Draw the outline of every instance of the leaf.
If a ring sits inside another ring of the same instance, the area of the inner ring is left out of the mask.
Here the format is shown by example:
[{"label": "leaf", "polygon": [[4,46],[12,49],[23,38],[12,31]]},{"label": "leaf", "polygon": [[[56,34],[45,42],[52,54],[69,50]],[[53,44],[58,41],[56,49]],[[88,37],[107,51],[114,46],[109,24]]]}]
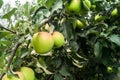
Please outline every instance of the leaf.
[{"label": "leaf", "polygon": [[101,42],[96,42],[94,46],[94,53],[95,57],[100,58],[101,58],[102,54],[102,47],[100,43]]},{"label": "leaf", "polygon": [[56,73],[54,77],[54,80],[64,80],[62,76],[63,75],[61,75],[58,73]]},{"label": "leaf", "polygon": [[62,9],[62,0],[56,0],[54,3],[53,7],[52,5],[52,12],[53,12],[59,9]]},{"label": "leaf", "polygon": [[112,42],[119,46],[120,46],[120,36],[118,35],[112,34],[114,35],[112,35],[108,37],[110,40]]},{"label": "leaf", "polygon": [[4,19],[5,18],[10,20],[11,16],[14,14],[17,9],[18,8],[13,8],[13,9],[1,17]]},{"label": "leaf", "polygon": [[55,1],[56,0],[47,0],[46,2],[46,6],[49,10],[53,4]]},{"label": "leaf", "polygon": [[28,17],[30,16],[30,12],[31,8],[30,4],[27,2],[26,2],[23,7],[24,15]]},{"label": "leaf", "polygon": [[5,61],[4,56],[0,51],[0,68],[4,67],[4,59]]},{"label": "leaf", "polygon": [[62,66],[61,70],[59,71],[61,75],[62,74],[64,76],[70,76],[70,74],[67,70],[66,66]]},{"label": "leaf", "polygon": [[10,34],[10,32],[6,31],[0,31],[0,38],[2,38]]},{"label": "leaf", "polygon": [[1,8],[3,4],[3,0],[0,0],[0,8]]},{"label": "leaf", "polygon": [[43,71],[47,74],[51,74],[53,73],[48,70],[47,69],[46,63],[44,62],[43,58],[40,58],[38,62],[37,61],[37,66],[43,69]]}]

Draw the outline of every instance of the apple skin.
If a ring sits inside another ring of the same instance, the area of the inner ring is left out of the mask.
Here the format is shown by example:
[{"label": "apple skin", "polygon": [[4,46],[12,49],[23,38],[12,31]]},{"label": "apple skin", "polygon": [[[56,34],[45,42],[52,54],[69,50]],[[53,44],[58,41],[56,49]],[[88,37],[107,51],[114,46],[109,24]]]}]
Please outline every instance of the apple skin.
[{"label": "apple skin", "polygon": [[84,24],[79,20],[76,20],[76,26],[80,29],[86,28]]},{"label": "apple skin", "polygon": [[31,68],[27,67],[21,67],[20,70],[20,72],[24,75],[25,79],[26,80],[35,80],[35,74],[33,70]]},{"label": "apple skin", "polygon": [[[21,72],[15,72],[15,74],[17,74],[18,75],[18,77],[15,77],[14,75],[12,75],[8,77],[7,74],[6,74],[3,76],[2,80],[26,80],[24,76]],[[19,78],[18,78],[19,77]]]},{"label": "apple skin", "polygon": [[53,35],[54,43],[54,44],[56,48],[61,48],[59,47],[63,46],[64,42],[65,42],[63,34],[57,31],[54,31],[52,37]]},{"label": "apple skin", "polygon": [[104,16],[103,16],[99,14],[98,13],[95,17],[95,21],[101,21],[106,19],[108,17]]},{"label": "apple skin", "polygon": [[34,49],[37,53],[42,54],[49,52],[53,47],[54,46],[54,42],[53,38],[51,34],[47,32],[38,32],[34,34],[32,39],[31,42],[32,45]]},{"label": "apple skin", "polygon": [[79,13],[81,8],[81,0],[72,0],[68,6],[67,5],[67,10],[70,12],[75,13]]},{"label": "apple skin", "polygon": [[118,13],[118,9],[116,8],[111,12],[111,16],[116,16]]}]

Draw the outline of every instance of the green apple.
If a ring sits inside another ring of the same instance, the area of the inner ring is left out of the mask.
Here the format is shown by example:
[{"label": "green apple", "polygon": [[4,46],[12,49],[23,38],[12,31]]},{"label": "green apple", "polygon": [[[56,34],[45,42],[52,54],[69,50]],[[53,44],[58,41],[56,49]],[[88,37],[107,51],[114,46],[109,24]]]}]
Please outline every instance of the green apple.
[{"label": "green apple", "polygon": [[31,42],[32,45],[34,49],[37,53],[42,54],[49,52],[53,47],[54,46],[54,42],[53,38],[51,34],[47,32],[38,32],[34,34],[32,39]]},{"label": "green apple", "polygon": [[65,42],[63,34],[57,31],[53,32],[53,36],[52,34],[54,40],[54,44],[56,48],[58,48],[62,46],[63,46],[64,42]]},{"label": "green apple", "polygon": [[35,74],[33,70],[31,68],[27,67],[21,67],[20,70],[20,72],[24,75],[25,79],[26,80],[35,80]]},{"label": "green apple", "polygon": [[90,10],[91,6],[91,4],[90,0],[83,0],[83,4],[85,9]]},{"label": "green apple", "polygon": [[109,73],[113,72],[113,71],[112,67],[108,66],[107,69],[108,74]]},{"label": "green apple", "polygon": [[74,13],[79,13],[81,8],[81,0],[73,0],[69,3],[71,4],[68,4],[67,9],[69,12]]},{"label": "green apple", "polygon": [[118,9],[116,8],[111,12],[111,16],[114,16],[118,14]]},{"label": "green apple", "polygon": [[18,76],[12,75],[7,76],[7,74],[4,75],[2,79],[3,80],[26,80],[24,76],[21,72],[16,72],[14,73]]},{"label": "green apple", "polygon": [[80,29],[82,29],[86,27],[83,23],[84,22],[79,21],[81,20],[76,20],[76,26]]},{"label": "green apple", "polygon": [[99,14],[98,13],[95,17],[95,21],[101,21],[106,19],[108,17],[104,16],[103,16]]}]

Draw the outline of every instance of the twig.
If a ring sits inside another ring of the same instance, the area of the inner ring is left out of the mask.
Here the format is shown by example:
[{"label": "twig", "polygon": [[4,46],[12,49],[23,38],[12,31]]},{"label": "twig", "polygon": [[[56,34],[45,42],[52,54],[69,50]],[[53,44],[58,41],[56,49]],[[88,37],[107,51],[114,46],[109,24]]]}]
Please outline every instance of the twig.
[{"label": "twig", "polygon": [[[17,50],[21,43],[17,42],[19,43],[16,43],[14,49],[13,47],[12,53],[8,61],[8,63],[6,67],[6,71],[9,71],[10,67],[11,64]],[[0,78],[0,80],[2,80],[2,77],[6,74],[4,73],[3,73]]]},{"label": "twig", "polygon": [[4,27],[0,24],[0,28],[10,32],[14,34],[15,34],[17,33],[9,29]]}]

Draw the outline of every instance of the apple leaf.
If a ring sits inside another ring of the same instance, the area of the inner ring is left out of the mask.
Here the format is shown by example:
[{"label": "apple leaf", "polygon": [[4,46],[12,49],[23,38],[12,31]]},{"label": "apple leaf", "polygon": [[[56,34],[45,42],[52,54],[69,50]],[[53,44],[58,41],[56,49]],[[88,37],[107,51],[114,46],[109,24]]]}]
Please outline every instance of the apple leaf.
[{"label": "apple leaf", "polygon": [[67,70],[67,66],[62,66],[61,70],[59,71],[61,75],[62,74],[64,76],[70,76],[69,72]]},{"label": "apple leaf", "polygon": [[13,9],[1,17],[4,19],[5,18],[9,20],[10,20],[11,16],[14,14],[17,9],[18,8],[13,8]]},{"label": "apple leaf", "polygon": [[56,73],[54,77],[54,80],[63,80],[62,74],[61,76],[59,73]]},{"label": "apple leaf", "polygon": [[49,10],[53,4],[55,0],[47,0],[46,2],[46,6]]},{"label": "apple leaf", "polygon": [[62,0],[56,0],[54,3],[53,7],[52,5],[52,12],[53,12],[59,9],[62,9]]},{"label": "apple leaf", "polygon": [[2,6],[3,2],[4,1],[0,0],[0,9]]},{"label": "apple leaf", "polygon": [[94,53],[95,57],[100,58],[102,56],[102,52],[100,51],[102,51],[102,47],[100,43],[101,42],[96,42],[94,46]]},{"label": "apple leaf", "polygon": [[120,46],[120,36],[118,35],[114,35],[116,34],[112,35],[108,37],[110,40],[112,42],[119,46]]}]

